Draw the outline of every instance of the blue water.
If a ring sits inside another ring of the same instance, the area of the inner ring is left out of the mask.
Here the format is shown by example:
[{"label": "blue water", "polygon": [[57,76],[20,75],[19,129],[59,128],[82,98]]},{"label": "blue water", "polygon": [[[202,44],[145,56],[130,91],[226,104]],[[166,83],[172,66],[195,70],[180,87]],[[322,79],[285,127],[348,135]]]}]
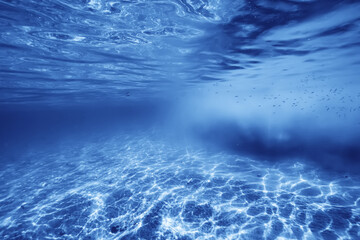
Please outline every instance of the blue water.
[{"label": "blue water", "polygon": [[22,0],[0,0],[0,239],[250,239],[360,239],[360,2],[355,0],[131,0]]}]

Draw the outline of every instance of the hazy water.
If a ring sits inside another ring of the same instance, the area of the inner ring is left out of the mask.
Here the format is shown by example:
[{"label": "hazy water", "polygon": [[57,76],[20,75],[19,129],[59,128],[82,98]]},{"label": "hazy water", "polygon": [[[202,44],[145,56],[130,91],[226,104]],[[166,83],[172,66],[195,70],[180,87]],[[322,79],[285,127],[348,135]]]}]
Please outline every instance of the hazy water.
[{"label": "hazy water", "polygon": [[0,238],[5,239],[360,239],[360,25],[360,2],[353,0],[265,0],[243,1],[217,0],[170,0],[166,1],[126,0],[52,0],[32,1],[0,0],[0,184]]}]

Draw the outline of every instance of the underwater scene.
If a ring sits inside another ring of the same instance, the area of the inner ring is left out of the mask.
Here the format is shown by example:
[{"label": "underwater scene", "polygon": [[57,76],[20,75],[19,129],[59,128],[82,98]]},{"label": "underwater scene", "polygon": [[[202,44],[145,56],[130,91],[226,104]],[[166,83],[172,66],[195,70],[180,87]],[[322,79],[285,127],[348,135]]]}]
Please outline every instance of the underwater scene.
[{"label": "underwater scene", "polygon": [[360,1],[354,0],[0,0],[0,239],[9,240],[53,239],[70,240],[159,240],[224,239],[255,240],[295,239],[360,240]]}]

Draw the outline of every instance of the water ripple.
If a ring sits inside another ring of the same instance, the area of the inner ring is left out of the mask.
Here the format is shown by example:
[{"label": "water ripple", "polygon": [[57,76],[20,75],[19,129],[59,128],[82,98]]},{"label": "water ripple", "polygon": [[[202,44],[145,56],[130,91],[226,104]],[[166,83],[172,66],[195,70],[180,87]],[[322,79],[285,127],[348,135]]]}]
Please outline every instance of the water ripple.
[{"label": "water ripple", "polygon": [[[95,100],[103,95],[91,84],[92,79],[104,79],[103,85],[116,86],[127,86],[131,91],[140,81],[142,86],[142,94],[138,96],[153,95],[152,88],[169,92],[169,79],[175,84],[172,89],[216,81],[228,81],[239,75],[249,78],[254,77],[253,71],[266,67],[274,58],[293,63],[292,56],[296,56],[296,61],[312,62],[311,71],[322,73],[326,71],[322,66],[336,62],[337,67],[332,69],[336,74],[342,72],[348,76],[354,74],[344,68],[340,71],[342,63],[335,60],[344,56],[348,51],[358,51],[359,19],[356,13],[359,7],[358,3],[351,1],[332,1],[333,5],[320,1],[276,1],[275,3],[263,0],[248,2],[243,1],[191,0],[153,1],[103,1],[99,0],[83,1],[28,1],[2,0],[0,13],[1,23],[0,46],[3,53],[0,59],[1,87],[6,88],[6,97],[2,97],[3,102],[16,102],[18,92],[17,88],[25,88],[33,84],[26,79],[33,79],[35,87],[38,79],[48,79],[54,81],[50,89],[58,89],[57,82],[69,79],[87,79],[82,83],[71,89],[62,88],[65,94],[82,95],[85,89],[90,89],[96,96],[87,100]],[[300,77],[304,74],[290,67],[277,78],[284,78],[290,74]],[[19,102],[36,101],[25,94]],[[359,65],[354,58],[348,58],[345,64]],[[116,99],[124,96],[109,92],[108,97]],[[60,102],[67,102],[61,95],[53,95]],[[40,95],[44,92],[34,91],[33,95]],[[258,75],[257,80],[267,85]],[[264,76],[268,73],[261,69]],[[330,53],[335,58],[328,58]],[[148,72],[148,65],[153,66]],[[42,98],[46,102],[47,95]]]}]

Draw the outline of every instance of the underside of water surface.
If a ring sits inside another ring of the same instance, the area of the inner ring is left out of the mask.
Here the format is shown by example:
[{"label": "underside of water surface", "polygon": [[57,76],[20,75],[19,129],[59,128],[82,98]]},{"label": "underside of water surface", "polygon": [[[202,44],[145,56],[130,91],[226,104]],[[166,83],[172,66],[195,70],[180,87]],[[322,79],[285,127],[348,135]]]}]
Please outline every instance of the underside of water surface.
[{"label": "underside of water surface", "polygon": [[293,239],[360,240],[360,2],[355,0],[132,0],[0,0],[0,239],[8,240],[55,239],[68,240],[127,239],[152,240],[229,239],[250,240]]}]

